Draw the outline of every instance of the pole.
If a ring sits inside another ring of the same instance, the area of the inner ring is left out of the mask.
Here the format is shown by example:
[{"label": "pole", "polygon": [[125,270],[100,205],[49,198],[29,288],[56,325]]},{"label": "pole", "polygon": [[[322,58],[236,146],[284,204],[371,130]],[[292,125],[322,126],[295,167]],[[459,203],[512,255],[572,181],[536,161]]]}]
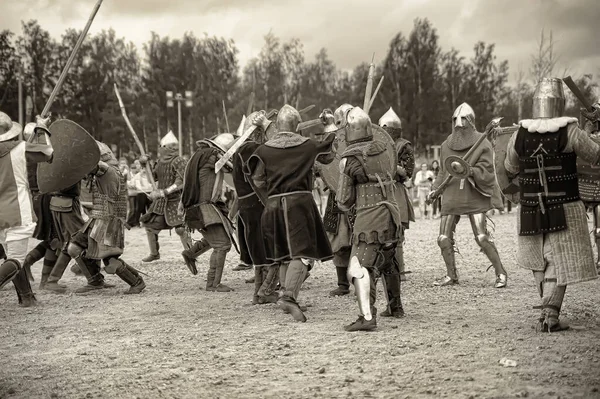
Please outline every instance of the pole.
[{"label": "pole", "polygon": [[41,113],[41,117],[46,117],[48,112],[54,101],[63,83],[70,68],[73,63],[74,59],[84,40],[94,19],[96,14],[101,6],[103,0],[98,0],[88,20],[84,29],[80,35],[76,44],[70,55],[70,56],[52,92]]},{"label": "pole", "polygon": [[181,157],[183,154],[183,141],[182,128],[182,124],[181,101],[178,101],[178,126],[179,146],[179,156]]},{"label": "pole", "polygon": [[188,117],[189,127],[189,141],[190,157],[194,152],[194,144],[193,140],[192,123],[191,114],[189,118]]},{"label": "pole", "polygon": [[20,72],[18,79],[18,111],[19,125],[24,126],[23,104],[23,96],[22,79],[22,75]]},{"label": "pole", "polygon": [[231,133],[231,132],[228,120],[227,113],[225,105],[225,101],[223,99],[222,103],[224,116],[227,130],[227,132]]}]

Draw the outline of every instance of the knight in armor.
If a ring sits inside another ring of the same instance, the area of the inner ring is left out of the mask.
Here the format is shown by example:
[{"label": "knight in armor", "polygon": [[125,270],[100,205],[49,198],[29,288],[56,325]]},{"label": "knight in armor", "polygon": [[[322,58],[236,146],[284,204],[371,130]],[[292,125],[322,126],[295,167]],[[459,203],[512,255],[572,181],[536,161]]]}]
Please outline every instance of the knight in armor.
[{"label": "knight in armor", "polygon": [[147,213],[141,217],[141,221],[146,230],[150,251],[150,255],[141,260],[145,262],[151,262],[160,259],[158,235],[161,230],[169,230],[174,228],[180,239],[185,250],[192,246],[191,238],[184,225],[183,215],[178,212],[178,206],[180,202],[186,163],[184,159],[178,155],[179,144],[174,134],[170,131],[160,142],[158,161],[155,167],[154,172],[158,187],[148,196],[152,201]]},{"label": "knight in armor", "polygon": [[[334,255],[332,262],[336,269],[337,281],[338,287],[329,293],[330,296],[342,296],[350,294],[347,272],[350,260],[351,246],[352,224],[355,214],[354,208],[346,212],[339,208],[335,199],[335,195],[330,187],[330,195],[328,196],[325,214],[323,218],[324,227]],[[338,132],[346,127],[347,123],[347,114],[354,107],[349,104],[343,104],[332,113],[324,111],[321,116],[325,125],[325,134]]]},{"label": "knight in armor", "polygon": [[396,199],[400,212],[402,230],[400,238],[400,245],[397,245],[396,257],[399,265],[401,281],[406,281],[405,272],[404,252],[403,248],[405,236],[405,232],[409,227],[411,221],[415,221],[414,209],[407,189],[404,183],[411,179],[413,175],[415,164],[414,153],[412,143],[406,139],[402,137],[402,126],[400,118],[391,107],[380,119],[378,123],[394,140],[396,144],[396,151],[398,155],[398,163],[396,177]]},{"label": "knight in armor", "polygon": [[262,234],[261,218],[264,210],[264,205],[252,186],[251,181],[244,172],[248,159],[265,140],[267,130],[272,137],[276,124],[265,120],[266,128],[257,126],[256,119],[264,112],[258,111],[249,115],[244,121],[243,132],[255,125],[255,130],[253,134],[245,143],[240,146],[233,157],[232,162],[233,169],[232,176],[238,198],[237,227],[238,240],[240,248],[240,259],[243,264],[253,265],[255,273],[254,280],[255,287],[253,298],[253,304],[261,304],[275,302],[279,299],[276,291],[277,287],[279,270],[277,262],[267,259]]},{"label": "knight in armor", "polygon": [[68,252],[71,257],[76,260],[83,274],[87,280],[87,285],[77,290],[78,294],[105,288],[104,277],[100,271],[99,261],[103,261],[105,273],[115,274],[131,287],[123,294],[138,294],[145,289],[146,285],[138,271],[120,258],[123,253],[125,224],[127,217],[127,208],[128,194],[126,178],[118,168],[118,161],[108,146],[102,142],[97,142],[100,152],[100,160],[97,166],[87,177],[92,197],[92,207],[89,218],[80,231],[74,235],[68,247]]},{"label": "knight in armor", "polygon": [[[33,160],[27,159],[27,170],[28,182],[32,198],[33,208],[37,221],[36,227],[32,237],[40,241],[27,255],[23,263],[23,267],[26,271],[31,282],[34,281],[31,271],[31,266],[38,261],[43,259],[43,265],[40,285],[39,288],[43,289],[54,266],[57,260],[58,240],[56,236],[56,229],[53,228],[52,214],[50,210],[50,203],[51,195],[40,193],[37,180],[37,170],[38,164]],[[26,125],[23,132],[23,137],[27,142],[35,130],[36,124],[32,122]]]},{"label": "knight in armor", "polygon": [[[246,173],[250,175],[257,190],[265,190],[267,198],[261,221],[262,230],[267,259],[280,264],[280,281],[283,287],[283,294],[278,303],[283,311],[292,315],[295,320],[305,322],[306,318],[297,302],[300,289],[309,271],[316,261],[330,260],[333,256],[318,209],[312,196],[313,180],[313,164],[320,155],[328,156],[335,134],[320,142],[295,133],[302,118],[297,110],[287,104],[282,107],[277,116],[275,130],[270,135],[267,129],[267,142],[258,147],[248,161]],[[267,128],[266,117],[262,116],[256,119],[257,124]]]},{"label": "knight in armor", "polygon": [[586,209],[579,195],[577,175],[577,157],[593,165],[600,165],[600,146],[590,138],[588,133],[579,128],[576,118],[564,117],[565,100],[561,79],[541,79],[534,93],[532,113],[533,119],[520,121],[518,131],[513,134],[509,142],[504,166],[510,179],[518,175],[520,187],[520,205],[518,221],[518,239],[517,258],[521,267],[532,270],[536,286],[541,298],[542,311],[538,323],[538,331],[551,332],[564,330],[569,327],[559,322],[559,316],[567,285],[590,280],[597,278],[592,248],[588,233]]},{"label": "knight in armor", "polygon": [[[495,288],[504,288],[507,284],[507,273],[502,264],[498,251],[487,226],[487,212],[497,207],[502,203],[496,185],[492,146],[489,140],[484,140],[471,154],[465,165],[455,161],[450,166],[454,173],[461,174],[464,178],[453,177],[443,192],[439,235],[437,242],[440,248],[447,270],[446,276],[434,282],[433,286],[450,286],[459,282],[455,259],[456,250],[454,236],[457,224],[462,215],[468,215],[476,243],[487,257],[495,271]],[[440,172],[433,184],[431,192],[427,198],[430,203],[438,193],[438,188],[449,174],[445,164],[446,158],[453,155],[463,158],[483,134],[476,130],[474,111],[466,102],[457,107],[452,117],[452,132],[441,146],[441,161]]]},{"label": "knight in armor", "polygon": [[[594,220],[594,235],[597,251],[596,269],[600,272],[600,166],[587,163],[578,158],[579,191],[581,199],[587,207],[592,209]],[[585,119],[584,129],[596,143],[600,143],[600,100],[593,105],[593,112],[582,107],[581,114]]]},{"label": "knight in armor", "polygon": [[235,137],[229,133],[222,133],[210,139],[201,140],[197,142],[198,148],[190,160],[185,170],[182,198],[181,202],[185,213],[185,223],[188,229],[201,232],[203,237],[200,241],[195,242],[190,248],[183,251],[182,255],[187,266],[194,275],[198,273],[196,265],[196,258],[210,249],[214,250],[210,257],[206,286],[206,291],[229,292],[233,289],[221,283],[226,257],[232,246],[233,225],[229,219],[227,206],[222,197],[223,178],[226,168],[227,173],[231,173],[231,165],[227,165],[215,174],[215,164],[221,157],[234,143]]},{"label": "knight in armor", "polygon": [[348,211],[352,206],[357,209],[351,238],[352,244],[350,263],[347,272],[349,281],[353,283],[358,300],[360,314],[355,322],[345,327],[346,331],[368,331],[376,328],[376,280],[381,274],[387,301],[387,311],[391,316],[400,317],[404,315],[400,294],[400,282],[399,267],[396,257],[396,247],[399,243],[401,231],[400,213],[394,193],[396,167],[395,154],[390,154],[390,148],[383,142],[374,140],[371,119],[360,107],[355,107],[347,114],[346,140],[348,144],[341,157],[339,186],[335,196],[340,209]]},{"label": "knight in armor", "polygon": [[47,128],[48,119],[37,118],[37,124],[33,133],[34,137],[28,143],[21,138],[22,128],[18,123],[13,122],[7,114],[0,112],[0,170],[2,174],[0,181],[0,245],[4,248],[7,259],[0,264],[0,288],[12,281],[16,290],[19,302],[24,308],[34,305],[36,300],[25,270],[22,266],[27,254],[29,238],[33,235],[36,225],[36,221],[28,185],[27,166],[27,160],[38,163],[52,161],[53,149],[50,142],[50,134]]}]

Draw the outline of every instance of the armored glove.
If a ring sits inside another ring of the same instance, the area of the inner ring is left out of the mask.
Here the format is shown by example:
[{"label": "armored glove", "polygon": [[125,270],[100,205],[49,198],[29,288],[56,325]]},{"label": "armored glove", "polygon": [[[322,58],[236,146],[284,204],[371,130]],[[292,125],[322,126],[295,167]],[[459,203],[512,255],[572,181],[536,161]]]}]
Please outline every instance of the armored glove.
[{"label": "armored glove", "polygon": [[582,115],[588,120],[592,122],[595,122],[600,121],[600,104],[598,103],[597,103],[593,105],[593,111],[589,111],[589,110],[585,108],[581,108],[580,110]]}]

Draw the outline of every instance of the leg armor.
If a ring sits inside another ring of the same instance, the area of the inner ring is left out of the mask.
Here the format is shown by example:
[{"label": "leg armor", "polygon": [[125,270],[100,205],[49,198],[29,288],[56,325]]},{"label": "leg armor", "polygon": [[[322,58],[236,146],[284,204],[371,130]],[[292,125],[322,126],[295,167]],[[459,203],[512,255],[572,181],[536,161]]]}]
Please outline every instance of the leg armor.
[{"label": "leg armor", "polygon": [[[43,289],[56,292],[66,292],[67,287],[58,283],[62,277],[68,265],[72,258],[68,253],[61,251],[52,269],[47,277],[45,283],[43,280]],[[73,252],[77,254],[79,252]],[[41,278],[44,279],[44,276]]]},{"label": "leg armor", "polygon": [[0,288],[4,287],[7,284],[15,279],[15,278],[21,269],[20,265],[18,261],[13,259],[10,259],[3,262],[0,266]]},{"label": "leg armor", "polygon": [[383,247],[380,251],[376,265],[381,275],[384,293],[387,305],[387,310],[381,314],[384,317],[404,317],[404,312],[401,301],[401,294],[399,269],[396,258],[396,246],[392,244]]},{"label": "leg armor", "polygon": [[280,264],[279,269],[279,276],[280,288],[282,292],[285,292],[285,285],[287,273],[289,267],[289,263],[285,262],[287,263],[284,263]]},{"label": "leg armor", "polygon": [[363,316],[367,321],[372,319],[371,306],[371,278],[368,270],[360,265],[358,258],[354,256],[350,259],[350,263],[347,272],[348,281],[352,281],[354,286],[359,305],[360,316]]},{"label": "leg armor", "polygon": [[458,275],[455,262],[454,235],[457,224],[461,217],[457,215],[442,215],[440,222],[440,231],[437,242],[439,247],[447,269],[447,276],[438,282],[433,284],[441,286],[454,284],[458,282]]},{"label": "leg armor", "polygon": [[50,246],[44,241],[39,243],[36,247],[27,254],[23,263],[23,269],[25,269],[28,277],[30,281],[35,281],[35,280],[31,272],[31,266],[43,258],[44,258],[46,251]]},{"label": "leg armor", "polygon": [[596,205],[593,209],[594,219],[594,236],[596,244],[596,246],[598,254],[596,267],[600,272],[600,205]]},{"label": "leg armor", "polygon": [[46,251],[44,258],[42,271],[40,284],[39,289],[44,289],[45,284],[46,284],[51,273],[57,261],[57,257],[56,252],[49,247]]},{"label": "leg armor", "polygon": [[496,247],[494,243],[490,238],[487,228],[487,216],[483,213],[479,214],[469,215],[472,229],[476,241],[482,250],[486,255],[494,268],[496,276],[495,288],[502,288],[506,287],[507,277],[507,273],[502,264]]},{"label": "leg armor", "polygon": [[349,263],[351,251],[351,247],[346,247],[341,249],[334,254],[333,263],[336,267],[337,281],[338,288],[337,288],[329,293],[330,296],[341,296],[349,294],[349,289],[350,283],[347,276],[347,270]]},{"label": "leg armor", "polygon": [[540,272],[534,272],[534,276],[538,285],[538,289],[542,298],[542,311],[538,330],[544,332],[553,332],[567,329],[568,327],[559,323],[559,317],[566,289],[566,286],[557,286],[556,268],[551,255],[546,254],[547,258],[547,265],[546,269],[543,273],[543,280],[539,283],[542,277]]},{"label": "leg armor", "polygon": [[190,235],[188,231],[183,226],[175,227],[175,231],[179,236],[184,249],[190,249],[192,246],[192,240]]},{"label": "leg armor", "polygon": [[[35,305],[36,299],[33,292],[28,278],[25,269],[21,268],[17,274],[12,281],[18,296],[19,304],[24,307],[29,307]],[[12,260],[7,260],[5,264],[11,261]]]},{"label": "leg armor", "polygon": [[158,239],[158,231],[152,229],[146,228],[146,232],[150,251],[150,255],[141,260],[144,262],[151,262],[160,259],[160,255],[159,251],[160,247]]},{"label": "leg armor", "polygon": [[304,322],[307,320],[297,302],[298,293],[308,273],[308,266],[301,260],[292,260],[289,264],[286,273],[285,290],[280,302],[280,307],[283,311],[292,315],[296,321]]},{"label": "leg armor", "polygon": [[253,300],[253,304],[259,304],[259,290],[260,290],[263,283],[263,279],[265,275],[264,271],[264,267],[255,267],[254,269],[255,273],[254,284],[255,284],[254,291]]},{"label": "leg armor", "polygon": [[277,297],[275,292],[279,275],[278,267],[274,265],[270,266],[266,266],[262,267],[263,271],[263,278],[261,286],[259,289],[258,294],[260,297],[267,300],[267,302],[272,302],[276,301]]},{"label": "leg armor", "polygon": [[115,274],[121,278],[125,282],[130,285],[130,289],[123,294],[139,294],[146,286],[144,280],[136,269],[127,264],[123,260],[113,257],[105,260],[105,271],[110,274]]},{"label": "leg armor", "polygon": [[68,255],[76,261],[82,273],[87,278],[87,285],[75,291],[77,293],[84,293],[92,290],[113,287],[104,283],[104,277],[100,271],[100,266],[97,261],[88,259],[83,256],[84,248],[74,243],[69,243],[67,249]]}]

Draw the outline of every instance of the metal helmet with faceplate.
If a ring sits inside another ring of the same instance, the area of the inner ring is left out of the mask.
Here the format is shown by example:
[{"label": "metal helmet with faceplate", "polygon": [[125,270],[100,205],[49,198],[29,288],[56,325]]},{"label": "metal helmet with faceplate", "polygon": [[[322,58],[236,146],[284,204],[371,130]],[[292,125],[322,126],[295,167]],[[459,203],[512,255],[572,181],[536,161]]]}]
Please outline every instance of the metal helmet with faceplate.
[{"label": "metal helmet with faceplate", "polygon": [[285,104],[279,111],[277,115],[276,124],[276,128],[277,132],[296,132],[298,125],[302,120],[299,112],[293,107],[287,104]]},{"label": "metal helmet with faceplate", "polygon": [[532,117],[533,119],[544,118],[554,118],[563,116],[565,108],[565,98],[562,80],[557,78],[543,78],[538,84],[534,93],[533,98]]},{"label": "metal helmet with faceplate", "polygon": [[352,105],[345,103],[338,107],[334,112],[334,123],[339,130],[347,125],[347,117],[348,113],[353,107]]},{"label": "metal helmet with faceplate", "polygon": [[470,105],[465,102],[459,105],[454,112],[452,117],[453,127],[465,127],[465,121],[474,127],[475,125],[475,115],[474,111]]},{"label": "metal helmet with faceplate", "polygon": [[350,144],[358,142],[372,140],[373,136],[371,121],[367,113],[359,107],[354,107],[349,112],[347,116],[346,137],[346,141]]}]

